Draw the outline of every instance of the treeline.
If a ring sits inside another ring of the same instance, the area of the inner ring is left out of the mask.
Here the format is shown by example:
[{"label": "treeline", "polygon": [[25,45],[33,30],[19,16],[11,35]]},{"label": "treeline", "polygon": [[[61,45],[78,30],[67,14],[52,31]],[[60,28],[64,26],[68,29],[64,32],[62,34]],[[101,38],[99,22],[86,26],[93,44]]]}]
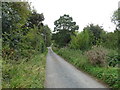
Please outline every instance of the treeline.
[{"label": "treeline", "polygon": [[98,25],[95,25],[91,24],[87,26],[83,29],[83,31],[79,33],[75,33],[77,34],[71,37],[72,39],[69,45],[70,47],[70,48],[83,50],[87,50],[91,48],[91,47],[97,45],[95,46],[100,46],[100,45],[106,48],[113,49],[118,49],[118,32],[120,31],[116,30],[113,32],[108,32],[104,31],[104,29]]},{"label": "treeline", "polygon": [[64,47],[68,46],[75,49],[86,50],[91,48],[92,46],[97,45],[101,45],[107,48],[116,49],[118,49],[118,44],[119,44],[118,40],[119,28],[119,23],[120,21],[118,19],[119,17],[115,15],[119,15],[118,12],[119,8],[118,10],[114,12],[112,19],[112,23],[113,21],[116,25],[116,30],[115,28],[114,32],[108,32],[104,30],[102,26],[91,24],[90,24],[85,27],[84,28],[81,32],[78,32],[79,26],[75,24],[77,23],[73,21],[73,18],[68,15],[64,14],[66,15],[60,16],[60,18],[54,22],[55,27],[53,33],[54,31],[53,36],[53,38],[52,38],[55,43],[58,47]]},{"label": "treeline", "polygon": [[[110,53],[112,53],[107,50],[108,52],[105,53],[105,49],[110,49],[115,51],[117,53],[114,53],[110,54],[109,59],[110,57],[109,63],[115,64],[111,66],[115,66],[118,65],[119,57],[119,49],[120,43],[119,36],[120,30],[119,32],[120,27],[119,22],[120,24],[120,13],[119,15],[120,9],[116,10],[113,15],[111,20],[116,26],[114,32],[109,32],[105,31],[103,27],[98,25],[90,24],[85,27],[84,28],[81,32],[78,32],[79,26],[75,24],[77,23],[73,21],[73,18],[66,14],[62,16],[60,16],[60,18],[54,22],[55,28],[54,27],[54,32],[52,37],[54,44],[55,47],[61,48],[65,48],[65,47],[76,50],[80,50],[84,52],[88,51],[94,48],[94,50],[90,52],[94,55],[92,55],[90,53],[91,58],[94,58],[95,56],[96,55],[98,59],[99,58],[103,58]],[[97,61],[99,64],[103,62],[105,62],[101,60],[102,61]],[[100,55],[97,55],[98,53]],[[102,54],[104,53],[105,55]],[[93,61],[95,62],[94,59]],[[95,54],[96,52],[97,54]]]},{"label": "treeline", "polygon": [[45,19],[43,14],[41,14],[37,13],[35,9],[31,8],[30,3],[26,2],[2,2],[2,55],[3,59],[20,60],[18,59],[27,58],[31,58],[34,54],[41,53],[45,52],[47,45],[48,47],[51,43],[51,31],[49,27],[42,22]]}]

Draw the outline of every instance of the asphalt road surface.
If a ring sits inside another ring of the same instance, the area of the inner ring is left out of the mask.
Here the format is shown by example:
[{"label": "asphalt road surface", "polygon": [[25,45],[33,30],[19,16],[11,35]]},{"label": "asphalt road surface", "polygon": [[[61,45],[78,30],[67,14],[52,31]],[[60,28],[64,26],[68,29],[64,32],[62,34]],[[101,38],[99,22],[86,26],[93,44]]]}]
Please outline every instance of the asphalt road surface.
[{"label": "asphalt road surface", "polygon": [[106,88],[105,86],[93,79],[93,78],[78,70],[70,64],[67,62],[62,58],[53,52],[51,48],[49,46],[48,51],[46,65],[46,76],[45,87],[48,88]]}]

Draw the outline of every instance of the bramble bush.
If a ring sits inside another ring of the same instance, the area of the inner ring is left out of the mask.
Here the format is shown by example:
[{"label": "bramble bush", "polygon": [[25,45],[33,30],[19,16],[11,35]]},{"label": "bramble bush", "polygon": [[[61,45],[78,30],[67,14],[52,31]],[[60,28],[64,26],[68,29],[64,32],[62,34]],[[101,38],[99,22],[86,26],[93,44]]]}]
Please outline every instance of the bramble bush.
[{"label": "bramble bush", "polygon": [[100,46],[93,46],[91,50],[87,51],[85,52],[87,53],[85,53],[88,58],[88,59],[92,65],[93,64],[95,67],[96,65],[101,66],[106,66],[106,60],[107,56],[106,58],[107,52],[108,51],[104,48]]}]

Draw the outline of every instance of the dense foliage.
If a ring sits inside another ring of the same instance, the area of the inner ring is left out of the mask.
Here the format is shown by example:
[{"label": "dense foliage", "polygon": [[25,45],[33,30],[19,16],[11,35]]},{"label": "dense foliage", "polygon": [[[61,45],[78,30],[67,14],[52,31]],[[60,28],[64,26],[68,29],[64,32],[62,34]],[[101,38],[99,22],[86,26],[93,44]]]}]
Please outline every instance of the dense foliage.
[{"label": "dense foliage", "polygon": [[71,16],[64,14],[66,15],[61,16],[59,19],[54,22],[55,28],[54,27],[53,39],[58,46],[61,47],[68,46],[66,45],[70,42],[71,38],[71,35],[74,35],[74,32],[79,29],[79,28],[78,24],[77,26],[75,21],[74,23],[72,17],[69,17]]},{"label": "dense foliage", "polygon": [[36,52],[43,53],[45,50],[46,46],[49,46],[51,42],[50,43],[51,33],[49,27],[44,25],[42,22],[44,19],[44,18],[43,14],[40,14],[30,8],[30,4],[27,2],[3,2],[2,5],[2,28],[3,26],[2,32],[3,30],[2,34],[3,40],[2,39],[3,44],[2,53],[3,58],[11,59],[13,60],[17,60],[21,58],[30,58],[33,54],[38,53]]},{"label": "dense foliage", "polygon": [[89,48],[90,46],[90,42],[91,44],[90,40],[90,36],[88,31],[83,31],[85,32],[77,33],[76,32],[76,36],[71,36],[71,41],[69,45],[70,48],[74,49],[78,49],[85,50]]},{"label": "dense foliage", "polygon": [[118,29],[119,31],[120,27],[120,8],[117,8],[119,9],[115,11],[112,17],[112,23],[113,21],[115,25],[116,23],[116,29]]},{"label": "dense foliage", "polygon": [[100,25],[95,25],[91,24],[89,25],[83,29],[84,31],[88,30],[91,35],[92,32],[92,38],[91,36],[92,40],[91,41],[92,45],[98,45],[96,44],[100,43],[101,35],[103,30],[102,27],[98,26]]},{"label": "dense foliage", "polygon": [[[2,41],[2,55],[3,61],[2,84],[3,88],[42,88],[44,87],[45,75],[45,59],[46,53],[45,55],[46,49],[46,47],[51,45],[51,31],[48,25],[44,25],[43,23],[44,19],[45,19],[43,14],[41,14],[37,13],[34,9],[33,10],[28,2],[2,2],[2,40],[0,38],[0,42]],[[0,59],[0,64],[1,62],[1,57]]]},{"label": "dense foliage", "polygon": [[[101,28],[97,25],[98,26],[91,24],[93,25],[90,25],[86,27],[85,28],[82,32],[77,33],[76,36],[72,36],[72,40],[70,42],[69,46],[72,48],[83,50],[85,50],[89,49],[93,46],[95,45],[99,46],[100,45],[107,48],[118,49],[118,39],[119,41],[118,36],[119,31],[117,30],[116,30],[113,32],[105,32],[102,28],[100,29]],[[93,29],[94,31],[94,32],[92,31]],[[97,28],[98,27],[100,28]]]}]

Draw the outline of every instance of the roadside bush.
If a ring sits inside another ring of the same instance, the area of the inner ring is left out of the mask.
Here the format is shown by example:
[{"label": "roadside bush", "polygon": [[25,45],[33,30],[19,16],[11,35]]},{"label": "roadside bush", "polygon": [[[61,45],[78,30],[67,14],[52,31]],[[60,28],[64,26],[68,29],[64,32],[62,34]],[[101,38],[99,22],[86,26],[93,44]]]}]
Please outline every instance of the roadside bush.
[{"label": "roadside bush", "polygon": [[113,53],[112,55],[108,55],[107,61],[108,59],[108,65],[114,67],[118,66],[118,65],[120,61],[120,55],[119,54],[115,54],[115,56]]},{"label": "roadside bush", "polygon": [[2,58],[5,59],[9,59],[14,60],[12,59],[17,60],[18,60],[19,56],[20,56],[18,52],[12,48],[3,48],[2,51]]},{"label": "roadside bush", "polygon": [[93,48],[85,53],[88,58],[88,59],[90,62],[92,64],[96,66],[96,65],[101,66],[105,66],[106,64],[106,60],[107,50],[104,48],[100,46],[93,46],[95,47],[91,47]]}]

